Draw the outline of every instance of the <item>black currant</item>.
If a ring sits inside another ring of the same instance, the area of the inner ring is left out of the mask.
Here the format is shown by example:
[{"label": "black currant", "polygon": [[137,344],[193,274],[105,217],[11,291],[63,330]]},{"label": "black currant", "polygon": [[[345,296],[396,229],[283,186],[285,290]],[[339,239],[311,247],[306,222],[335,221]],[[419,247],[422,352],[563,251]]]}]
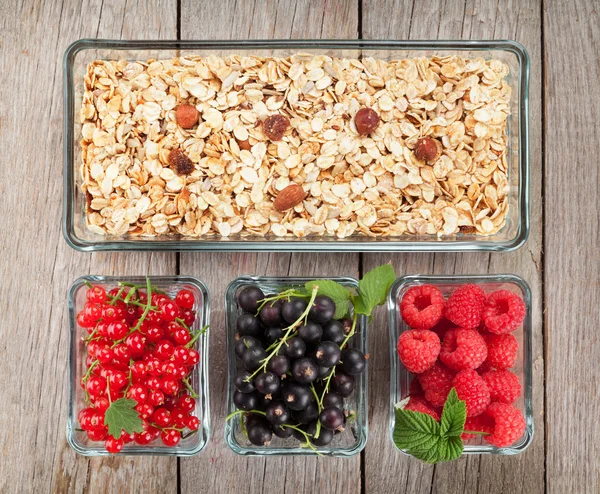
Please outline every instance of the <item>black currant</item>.
[{"label": "black currant", "polygon": [[263,348],[258,346],[254,346],[246,349],[242,356],[242,363],[245,369],[251,372],[256,371],[262,364],[262,360],[266,358],[266,353]]},{"label": "black currant", "polygon": [[307,301],[301,298],[294,297],[287,301],[282,304],[281,314],[283,318],[287,323],[291,324],[297,321],[301,317],[305,310],[308,304]]},{"label": "black currant", "polygon": [[270,372],[260,372],[254,379],[254,385],[258,391],[264,395],[271,395],[276,392],[279,388],[280,384],[280,379],[274,373]]},{"label": "black currant", "polygon": [[290,363],[289,359],[285,356],[281,355],[276,355],[272,357],[267,366],[267,370],[275,374],[280,377],[287,373],[290,368]]},{"label": "black currant", "polygon": [[343,397],[347,397],[351,395],[354,390],[355,380],[353,376],[346,374],[342,372],[338,372],[331,380],[331,385],[332,389]]},{"label": "black currant", "polygon": [[244,370],[239,370],[234,380],[234,385],[237,390],[243,393],[249,393],[255,390],[255,388],[252,378],[248,381],[246,380],[250,377],[251,373]]},{"label": "black currant", "polygon": [[268,446],[272,438],[272,430],[266,421],[263,423],[257,423],[247,429],[248,436],[248,440],[253,444],[257,446]]},{"label": "black currant", "polygon": [[316,402],[312,402],[303,410],[293,412],[293,416],[296,421],[301,424],[307,424],[315,420],[319,417],[319,411],[318,406]]},{"label": "black currant", "polygon": [[292,365],[292,375],[298,383],[307,384],[312,382],[316,380],[318,376],[318,366],[312,359],[308,358],[302,358],[294,361]]},{"label": "black currant", "polygon": [[343,426],[344,422],[344,416],[343,412],[339,409],[335,407],[327,407],[322,410],[319,416],[320,421],[322,426],[326,428],[331,430],[335,430]]},{"label": "black currant", "polygon": [[341,395],[335,392],[331,391],[323,397],[322,404],[324,408],[330,407],[334,407],[339,409],[343,411],[344,407],[344,401]]},{"label": "black currant", "polygon": [[342,367],[345,372],[350,375],[356,375],[361,374],[364,370],[366,366],[366,359],[364,354],[360,350],[353,348],[349,348],[344,351],[342,357]]},{"label": "black currant", "polygon": [[250,336],[241,336],[235,343],[235,353],[237,357],[241,359],[246,349],[253,347],[261,347],[261,342],[257,338]]},{"label": "black currant", "polygon": [[288,408],[293,411],[299,411],[305,409],[311,402],[312,395],[309,387],[308,386],[296,383],[288,383],[285,387],[282,392],[283,401]]},{"label": "black currant", "polygon": [[285,342],[281,347],[284,348],[287,355],[290,359],[295,359],[303,357],[306,351],[306,344],[302,338],[296,337],[292,337]]},{"label": "black currant", "polygon": [[276,426],[274,425],[272,426],[273,432],[277,437],[283,438],[287,438],[291,437],[294,431],[295,430],[290,427]]},{"label": "black currant", "polygon": [[342,323],[336,320],[332,320],[322,325],[323,332],[322,339],[324,341],[331,341],[339,345],[343,342],[346,334]]},{"label": "black currant", "polygon": [[257,408],[258,402],[258,398],[259,396],[257,392],[246,393],[236,390],[233,396],[233,401],[237,408],[243,410],[247,411],[252,410]]},{"label": "black currant", "polygon": [[273,425],[280,425],[284,424],[289,421],[291,417],[289,412],[285,405],[281,402],[277,401],[278,402],[271,402],[269,406],[266,409],[266,417],[269,422]]},{"label": "black currant", "polygon": [[317,379],[323,379],[327,377],[331,371],[331,368],[329,367],[325,367],[319,366],[318,369],[317,375]]},{"label": "black currant", "polygon": [[316,446],[325,446],[329,444],[333,439],[335,434],[332,430],[322,427],[319,432],[319,436],[311,438],[311,442]]},{"label": "black currant", "polygon": [[344,318],[339,321],[342,323],[344,330],[346,334],[350,332],[352,327],[353,323],[352,319],[346,318]]},{"label": "black currant", "polygon": [[261,326],[260,321],[256,317],[248,313],[246,313],[239,316],[236,322],[236,328],[238,332],[241,336],[245,335],[260,338],[263,332]]},{"label": "black currant", "polygon": [[255,286],[247,286],[238,293],[238,304],[244,311],[255,314],[257,311],[260,304],[265,297],[261,289]]},{"label": "black currant", "polygon": [[341,357],[341,351],[339,347],[336,343],[329,341],[322,341],[316,348],[315,354],[315,358],[318,364],[323,367],[332,367],[336,365],[339,361]]},{"label": "black currant", "polygon": [[314,345],[318,344],[321,340],[323,332],[322,327],[318,324],[309,320],[308,323],[299,327],[298,332],[298,336],[307,344]]},{"label": "black currant", "polygon": [[280,327],[285,324],[281,316],[281,308],[282,304],[281,300],[277,300],[267,303],[260,311],[259,316],[264,325],[268,327]]},{"label": "black currant", "polygon": [[[309,441],[311,436],[313,436],[316,432],[317,424],[316,420],[308,424],[298,427],[307,434],[309,435]],[[296,439],[302,442],[306,442],[306,436],[297,430],[294,430],[293,435]]]},{"label": "black currant", "polygon": [[315,299],[309,311],[309,319],[319,324],[325,323],[331,320],[335,313],[336,308],[335,303],[330,297],[323,295],[318,295]]},{"label": "black currant", "polygon": [[267,346],[269,346],[279,340],[283,337],[285,333],[284,333],[283,329],[276,327],[267,328],[264,332],[264,340]]}]

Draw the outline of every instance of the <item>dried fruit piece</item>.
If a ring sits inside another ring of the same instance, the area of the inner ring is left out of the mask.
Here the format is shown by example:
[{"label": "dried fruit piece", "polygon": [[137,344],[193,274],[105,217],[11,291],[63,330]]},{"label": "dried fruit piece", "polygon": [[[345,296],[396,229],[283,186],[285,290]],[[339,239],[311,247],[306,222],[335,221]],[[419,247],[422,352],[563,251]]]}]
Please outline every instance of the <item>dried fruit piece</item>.
[{"label": "dried fruit piece", "polygon": [[378,114],[373,109],[369,108],[361,108],[356,114],[354,119],[356,127],[358,134],[362,136],[367,135],[373,132],[377,127],[379,123],[380,119]]},{"label": "dried fruit piece", "polygon": [[179,126],[185,129],[189,129],[198,123],[199,117],[199,113],[195,106],[188,104],[181,104],[176,107],[175,112],[176,120]]},{"label": "dried fruit piece", "polygon": [[429,163],[435,162],[440,158],[443,148],[441,143],[437,140],[430,137],[423,137],[417,141],[415,149],[415,156],[421,161],[425,161]]},{"label": "dried fruit piece", "polygon": [[263,125],[263,131],[266,136],[273,141],[277,141],[281,139],[286,131],[290,125],[290,121],[287,117],[280,115],[271,115],[264,120]]},{"label": "dried fruit piece", "polygon": [[305,191],[300,185],[296,184],[290,184],[281,191],[278,195],[274,201],[274,208],[278,211],[282,212],[288,210],[292,208],[303,201],[306,195]]},{"label": "dried fruit piece", "polygon": [[236,139],[237,142],[240,149],[241,150],[251,150],[252,147],[249,142],[248,139],[244,140],[240,140]]},{"label": "dried fruit piece", "polygon": [[179,149],[172,149],[169,155],[169,164],[174,171],[179,175],[188,175],[193,172],[194,168],[193,162],[191,160],[184,152]]}]

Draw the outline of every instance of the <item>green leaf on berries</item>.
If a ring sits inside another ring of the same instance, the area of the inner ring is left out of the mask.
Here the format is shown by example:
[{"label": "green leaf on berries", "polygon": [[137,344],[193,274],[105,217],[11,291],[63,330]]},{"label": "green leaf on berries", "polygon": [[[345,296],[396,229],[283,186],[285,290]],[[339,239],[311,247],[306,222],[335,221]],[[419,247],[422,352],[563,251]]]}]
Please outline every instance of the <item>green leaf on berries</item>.
[{"label": "green leaf on berries", "polygon": [[464,430],[464,425],[466,418],[466,406],[464,401],[458,399],[456,391],[452,389],[443,410],[442,416],[439,423],[428,414],[404,409],[400,406],[395,406],[395,422],[393,434],[393,440],[398,448],[426,463],[435,463],[454,460],[461,456],[464,448],[461,436]]},{"label": "green leaf on berries", "polygon": [[385,303],[388,292],[395,279],[395,275],[393,267],[390,263],[375,268],[365,274],[363,278],[359,281],[358,292],[358,296],[353,298],[354,309],[356,313],[370,316],[376,306],[381,305]]},{"label": "green leaf on berries", "polygon": [[143,432],[143,425],[138,413],[135,409],[137,402],[131,399],[121,398],[112,402],[105,413],[104,425],[108,426],[108,433],[116,439],[119,439],[123,430],[128,434],[139,433]]},{"label": "green leaf on berries", "polygon": [[314,284],[318,286],[318,295],[325,295],[330,297],[334,301],[336,308],[334,319],[340,319],[344,317],[348,314],[349,308],[350,294],[349,290],[340,284],[332,280],[321,279],[323,280],[316,280],[310,281],[305,284],[306,289],[309,294],[312,292]]}]

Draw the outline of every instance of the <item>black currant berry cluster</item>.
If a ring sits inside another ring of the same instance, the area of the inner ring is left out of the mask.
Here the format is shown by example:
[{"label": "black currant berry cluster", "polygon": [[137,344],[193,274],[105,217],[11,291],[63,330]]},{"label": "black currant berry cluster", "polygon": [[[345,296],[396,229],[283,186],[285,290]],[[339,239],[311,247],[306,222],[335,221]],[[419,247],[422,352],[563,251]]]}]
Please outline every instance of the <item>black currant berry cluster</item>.
[{"label": "black currant berry cluster", "polygon": [[355,377],[363,372],[366,366],[366,357],[360,350],[347,346],[356,328],[356,319],[335,320],[336,305],[330,297],[318,294],[318,286],[308,295],[296,290],[289,290],[273,295],[266,295],[256,286],[247,286],[238,293],[238,305],[245,312],[236,319],[237,332],[235,348],[238,364],[233,401],[240,411],[233,414],[244,414],[248,440],[256,446],[268,446],[274,433],[279,438],[295,438],[312,448],[329,444],[336,434],[344,430],[348,414],[343,401],[354,392]]}]

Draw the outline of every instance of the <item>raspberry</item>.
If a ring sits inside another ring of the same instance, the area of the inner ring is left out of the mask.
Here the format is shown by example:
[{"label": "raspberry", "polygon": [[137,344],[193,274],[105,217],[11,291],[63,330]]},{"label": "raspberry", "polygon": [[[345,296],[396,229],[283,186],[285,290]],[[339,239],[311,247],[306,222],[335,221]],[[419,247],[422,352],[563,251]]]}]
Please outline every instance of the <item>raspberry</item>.
[{"label": "raspberry", "polygon": [[507,404],[512,404],[521,395],[521,386],[518,377],[512,372],[505,370],[501,370],[499,371],[492,371],[484,373],[482,376],[488,387],[491,399],[494,402],[499,402]]},{"label": "raspberry", "polygon": [[[474,417],[468,417],[465,422],[464,430],[467,431],[482,432],[486,432],[490,434],[493,432],[493,420],[484,413]],[[474,438],[475,434],[462,433],[462,440],[468,440]]]},{"label": "raspberry", "polygon": [[442,317],[440,321],[433,327],[432,326],[431,331],[435,332],[442,341],[445,336],[446,332],[452,329],[458,329],[456,325],[455,325],[444,317]]},{"label": "raspberry", "polygon": [[488,354],[486,361],[490,367],[501,370],[511,368],[514,364],[516,359],[518,348],[518,341],[513,335],[509,334],[496,335],[492,334],[488,335],[485,335],[484,338],[487,344]]},{"label": "raspberry", "polygon": [[443,293],[437,287],[430,285],[420,285],[411,287],[404,295],[400,304],[400,308],[403,319],[412,329],[430,329],[438,323],[442,316],[445,304]]},{"label": "raspberry", "polygon": [[485,301],[485,292],[479,287],[472,284],[468,284],[460,287],[451,294],[446,304],[444,316],[459,327],[470,329],[474,329],[479,326]]},{"label": "raspberry", "polygon": [[512,292],[505,290],[500,290],[490,294],[485,302],[482,317],[486,328],[489,332],[497,334],[503,334],[513,332],[523,321],[526,314],[526,310],[524,302],[519,296]]},{"label": "raspberry", "polygon": [[497,402],[491,404],[484,413],[486,419],[490,419],[493,423],[490,436],[484,436],[484,440],[493,445],[499,447],[504,447],[509,446],[522,436],[525,430],[526,424],[522,412],[511,405]]},{"label": "raspberry", "polygon": [[457,374],[453,381],[453,387],[455,388],[458,398],[465,401],[467,410],[467,417],[474,417],[479,415],[484,412],[490,403],[490,393],[484,379],[474,370],[469,369],[461,371]]},{"label": "raspberry", "polygon": [[452,383],[455,373],[438,361],[434,364],[432,368],[419,375],[419,381],[423,389],[425,397],[433,406],[443,406],[452,387]]},{"label": "raspberry", "polygon": [[427,414],[434,418],[437,422],[439,419],[439,415],[432,407],[422,395],[411,395],[409,400],[403,409]]},{"label": "raspberry", "polygon": [[484,340],[480,333],[471,329],[456,329],[447,332],[441,345],[440,360],[450,368],[457,371],[465,369],[476,369],[484,362],[487,356],[487,348]]},{"label": "raspberry", "polygon": [[413,377],[409,385],[409,395],[414,395],[423,394],[423,390],[417,376]]},{"label": "raspberry", "polygon": [[402,333],[398,340],[397,349],[400,359],[408,371],[419,374],[431,368],[436,361],[439,354],[441,345],[438,336],[431,331],[425,330],[410,330]]}]

